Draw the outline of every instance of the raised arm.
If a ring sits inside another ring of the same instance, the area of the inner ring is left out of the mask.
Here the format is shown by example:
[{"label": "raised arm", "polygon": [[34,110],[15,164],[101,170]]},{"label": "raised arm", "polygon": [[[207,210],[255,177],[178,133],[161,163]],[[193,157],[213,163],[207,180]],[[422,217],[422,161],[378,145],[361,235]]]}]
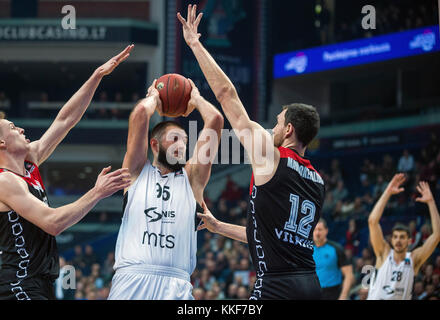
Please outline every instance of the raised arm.
[{"label": "raised arm", "polygon": [[203,201],[202,206],[204,210],[203,214],[201,213],[197,213],[198,217],[203,220],[203,224],[199,226],[197,230],[208,229],[210,232],[219,234],[226,237],[245,243],[247,243],[246,227],[244,226],[235,225],[222,222],[216,219],[212,214],[207,208],[205,203]]},{"label": "raised arm", "polygon": [[421,266],[423,265],[433,252],[439,243],[440,241],[440,218],[439,214],[434,198],[432,194],[428,183],[424,182],[420,182],[417,188],[418,192],[422,195],[415,201],[427,204],[429,209],[433,233],[428,237],[423,245],[412,252],[412,257],[414,262],[414,266],[415,274],[417,274]]},{"label": "raised arm", "polygon": [[203,203],[203,192],[209,180],[211,172],[212,162],[214,161],[218,148],[224,121],[223,117],[219,111],[210,103],[201,96],[198,89],[191,79],[190,81],[192,87],[191,98],[188,105],[188,109],[184,116],[188,116],[196,108],[200,113],[204,122],[204,126],[199,136],[192,156],[185,167],[188,173],[189,179],[196,199],[199,203]]},{"label": "raised arm", "polygon": [[186,42],[193,52],[206,79],[220,104],[228,120],[247,152],[253,167],[256,183],[259,184],[259,171],[263,176],[273,174],[274,163],[278,164],[279,153],[273,144],[273,140],[270,134],[262,127],[258,123],[251,121],[243,105],[233,84],[199,40],[201,35],[197,31],[200,22],[203,14],[201,12],[196,18],[196,6],[188,5],[188,15],[186,21],[179,12],[177,16],[183,27],[183,34]]},{"label": "raised arm", "polygon": [[370,238],[374,252],[376,256],[376,265],[378,266],[382,264],[383,260],[390,251],[390,245],[386,241],[383,235],[381,227],[379,223],[385,208],[389,200],[392,195],[398,194],[404,191],[404,189],[400,187],[406,179],[404,174],[396,174],[388,185],[386,189],[377,202],[374,207],[368,219],[368,222],[370,234]]},{"label": "raised arm", "polygon": [[0,174],[0,184],[3,186],[0,195],[0,201],[3,205],[8,207],[22,217],[37,226],[48,234],[55,236],[59,234],[82,219],[99,201],[130,185],[128,170],[122,169],[109,173],[111,166],[103,169],[97,180],[95,187],[78,200],[72,203],[55,209],[48,206],[30,193],[26,184],[22,179],[9,172]]},{"label": "raised arm", "polygon": [[52,124],[39,140],[35,141],[30,144],[30,151],[27,159],[40,166],[52,153],[61,142],[72,128],[79,122],[89,105],[93,97],[95,92],[103,77],[109,74],[123,61],[130,55],[130,51],[133,49],[134,45],[130,45],[123,51],[95,70],[91,77],[83,85],[68,101],[62,108]]},{"label": "raised arm", "polygon": [[129,118],[129,124],[127,144],[127,148],[122,167],[124,168],[128,168],[132,182],[136,180],[147,160],[147,154],[149,142],[148,138],[149,122],[156,108],[161,106],[161,102],[158,91],[155,88],[156,79],[148,90],[147,96],[138,103],[132,112]]}]

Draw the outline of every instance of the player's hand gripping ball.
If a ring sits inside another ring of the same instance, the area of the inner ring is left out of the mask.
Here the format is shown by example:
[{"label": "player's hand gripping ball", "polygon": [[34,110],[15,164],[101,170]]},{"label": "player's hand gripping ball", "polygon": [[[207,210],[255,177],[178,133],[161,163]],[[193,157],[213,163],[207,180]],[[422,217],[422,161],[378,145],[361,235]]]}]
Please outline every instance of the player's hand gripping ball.
[{"label": "player's hand gripping ball", "polygon": [[189,80],[181,75],[177,74],[167,74],[162,76],[157,80],[156,85],[162,104],[162,112],[164,116],[171,117],[177,117],[182,115],[186,112],[191,95],[192,88]]}]

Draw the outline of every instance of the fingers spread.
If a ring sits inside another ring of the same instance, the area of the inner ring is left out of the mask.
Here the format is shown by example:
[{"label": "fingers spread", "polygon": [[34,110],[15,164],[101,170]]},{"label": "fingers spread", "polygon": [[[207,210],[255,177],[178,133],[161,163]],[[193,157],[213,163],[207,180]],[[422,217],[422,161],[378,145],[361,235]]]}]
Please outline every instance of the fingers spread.
[{"label": "fingers spread", "polygon": [[107,174],[111,169],[111,166],[109,166],[107,167],[102,169],[101,174],[100,172],[100,176]]},{"label": "fingers spread", "polygon": [[199,15],[198,15],[196,20],[194,24],[196,28],[198,27],[202,18],[203,14],[204,13],[199,13]]},{"label": "fingers spread", "polygon": [[186,20],[182,17],[180,13],[177,13],[178,20],[184,25],[186,25]]}]

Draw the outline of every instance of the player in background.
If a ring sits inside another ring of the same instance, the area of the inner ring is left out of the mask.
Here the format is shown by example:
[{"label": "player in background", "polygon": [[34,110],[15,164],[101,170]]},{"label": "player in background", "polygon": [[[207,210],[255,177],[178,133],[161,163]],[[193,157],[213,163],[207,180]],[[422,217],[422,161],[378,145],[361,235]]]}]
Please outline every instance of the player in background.
[{"label": "player in background", "polygon": [[199,41],[200,35],[197,30],[202,17],[201,13],[197,16],[196,6],[189,5],[186,21],[178,12],[177,16],[183,27],[183,37],[194,54],[209,84],[240,141],[246,150],[251,162],[253,173],[251,181],[247,223],[247,227],[228,224],[216,220],[206,208],[205,213],[200,215],[205,224],[200,227],[248,244],[253,264],[257,272],[257,277],[251,299],[319,299],[321,295],[319,281],[315,271],[315,264],[313,258],[313,231],[319,219],[325,192],[323,180],[304,155],[308,145],[317,134],[320,126],[319,115],[314,107],[303,104],[293,104],[283,107],[282,111],[277,117],[272,137],[262,126],[250,119],[239,97],[234,85]]},{"label": "player in background", "polygon": [[418,274],[420,267],[426,262],[437,246],[440,241],[440,219],[437,207],[429,186],[426,182],[420,182],[416,190],[422,195],[415,200],[418,202],[425,203],[429,209],[433,233],[428,237],[423,245],[411,252],[407,251],[410,244],[410,235],[409,228],[402,224],[396,224],[392,230],[391,245],[386,241],[379,223],[385,208],[391,196],[398,194],[405,190],[400,186],[405,182],[406,178],[404,174],[396,174],[388,185],[386,189],[374,207],[368,219],[370,238],[376,258],[376,269],[371,278],[368,300],[411,300],[414,277]]},{"label": "player in background", "polygon": [[38,168],[53,152],[72,128],[80,121],[103,77],[111,73],[118,65],[128,57],[134,45],[131,45],[97,69],[87,81],[62,108],[52,124],[39,140],[30,142],[24,134],[24,129],[18,127],[6,119],[0,119],[0,183],[2,187],[0,193],[0,246],[2,265],[0,269],[0,300],[40,300],[55,299],[54,282],[59,275],[59,261],[55,236],[81,220],[100,200],[111,195],[117,191],[125,188],[128,184],[129,175],[128,170],[122,169],[110,173],[111,167],[103,169],[97,180],[95,187],[78,200],[70,204],[55,209],[49,207],[46,191]]},{"label": "player in background", "polygon": [[[193,300],[190,277],[196,266],[197,236],[197,221],[196,208],[200,211],[203,200],[203,191],[209,180],[213,160],[216,155],[220,138],[220,132],[223,127],[223,118],[219,111],[200,95],[199,91],[191,80],[192,91],[185,117],[196,108],[201,114],[204,124],[191,159],[185,163],[186,147],[188,138],[184,129],[176,122],[168,121],[159,123],[152,129],[149,141],[148,136],[149,120],[156,110],[162,116],[162,104],[154,80],[148,91],[147,97],[140,101],[130,116],[127,149],[122,168],[128,168],[132,178],[131,186],[125,190],[124,201],[124,213],[116,244],[114,274],[109,300]],[[150,145],[154,158],[152,164],[147,158],[147,152]]]}]

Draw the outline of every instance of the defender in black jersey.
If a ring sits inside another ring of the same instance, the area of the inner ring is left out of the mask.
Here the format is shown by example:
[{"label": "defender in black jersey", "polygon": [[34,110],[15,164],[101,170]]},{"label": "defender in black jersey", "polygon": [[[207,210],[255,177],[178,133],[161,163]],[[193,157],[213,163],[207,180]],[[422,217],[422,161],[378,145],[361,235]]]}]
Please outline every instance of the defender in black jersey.
[{"label": "defender in black jersey", "polygon": [[59,275],[59,262],[55,236],[82,219],[96,204],[100,200],[130,185],[128,169],[122,169],[109,173],[110,167],[105,168],[98,177],[95,187],[74,203],[55,209],[49,207],[46,192],[39,171],[38,166],[46,160],[74,125],[79,121],[86,110],[102,77],[111,73],[119,63],[126,59],[133,46],[128,46],[125,50],[97,69],[92,76],[66,104],[60,111],[54,122],[39,141],[30,142],[24,135],[24,130],[5,119],[0,119],[0,250],[1,257],[0,276],[0,300],[38,300],[55,299],[53,282]]},{"label": "defender in black jersey", "polygon": [[198,216],[205,222],[199,229],[207,228],[211,231],[249,244],[252,261],[257,273],[257,278],[251,299],[320,299],[320,286],[315,270],[315,264],[313,258],[313,231],[319,218],[324,199],[324,182],[317,172],[304,156],[307,146],[318,133],[320,122],[318,113],[314,107],[302,104],[293,104],[284,106],[282,111],[277,117],[277,123],[273,130],[273,137],[256,122],[250,120],[234,86],[199,40],[198,26],[203,14],[197,15],[196,6],[189,5],[187,20],[178,13],[177,15],[183,27],[183,36],[197,59],[199,65],[237,136],[246,150],[251,162],[253,170],[246,227],[227,224],[216,220],[208,210]]}]

